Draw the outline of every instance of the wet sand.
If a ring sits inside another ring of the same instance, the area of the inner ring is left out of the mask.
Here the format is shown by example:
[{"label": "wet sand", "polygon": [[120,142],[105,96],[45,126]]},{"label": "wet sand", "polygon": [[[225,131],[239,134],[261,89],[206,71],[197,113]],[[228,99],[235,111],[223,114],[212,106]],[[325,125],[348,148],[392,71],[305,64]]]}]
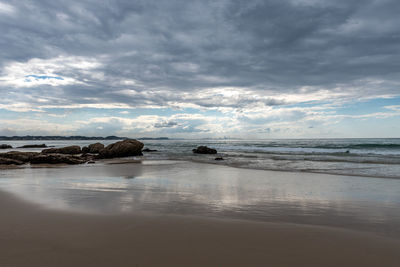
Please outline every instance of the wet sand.
[{"label": "wet sand", "polygon": [[7,266],[268,266],[400,266],[400,241],[372,234],[326,227],[246,221],[227,219],[210,219],[185,216],[161,216],[145,214],[96,215],[50,210],[23,201],[8,193],[0,192],[0,209],[2,213],[0,223],[0,266]]}]

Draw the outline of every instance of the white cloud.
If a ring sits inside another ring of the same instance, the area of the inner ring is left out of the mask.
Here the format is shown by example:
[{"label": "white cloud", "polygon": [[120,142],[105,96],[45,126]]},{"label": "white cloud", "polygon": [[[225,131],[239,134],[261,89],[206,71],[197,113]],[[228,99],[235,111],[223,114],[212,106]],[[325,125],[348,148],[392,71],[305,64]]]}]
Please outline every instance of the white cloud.
[{"label": "white cloud", "polygon": [[0,13],[7,14],[12,14],[16,11],[15,10],[14,6],[11,5],[6,3],[0,2]]},{"label": "white cloud", "polygon": [[75,73],[80,73],[83,77],[96,75],[95,72],[90,74],[90,71],[101,66],[100,62],[93,58],[70,56],[60,56],[55,58],[45,59],[34,58],[29,60],[26,62],[10,62],[4,66],[2,73],[4,74],[0,78],[0,86],[12,86],[17,88],[22,87],[35,87],[43,85],[58,86],[63,86],[73,84],[85,84],[84,79],[80,79]]},{"label": "white cloud", "polygon": [[[45,120],[41,119],[14,119],[12,120],[0,119],[0,123],[2,127],[14,132],[19,135],[67,135],[72,133],[79,128],[79,124],[73,123],[75,124],[55,123],[49,122]],[[20,126],[23,125],[23,127]]]}]

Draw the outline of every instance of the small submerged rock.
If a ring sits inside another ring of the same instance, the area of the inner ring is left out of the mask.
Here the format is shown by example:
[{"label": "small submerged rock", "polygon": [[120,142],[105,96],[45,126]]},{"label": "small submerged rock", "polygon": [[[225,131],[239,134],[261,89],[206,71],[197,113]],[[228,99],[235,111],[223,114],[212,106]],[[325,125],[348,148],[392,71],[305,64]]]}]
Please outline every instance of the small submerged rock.
[{"label": "small submerged rock", "polygon": [[141,151],[144,152],[156,152],[159,150],[148,149],[150,148],[145,148]]},{"label": "small submerged rock", "polygon": [[218,161],[224,160],[224,158],[220,157],[216,157],[215,160]]},{"label": "small submerged rock", "polygon": [[5,144],[1,144],[0,147],[0,149],[12,149],[13,147],[11,145]]},{"label": "small submerged rock", "polygon": [[217,150],[212,148],[208,148],[207,146],[200,146],[196,149],[192,149],[193,153],[202,154],[217,154]]},{"label": "small submerged rock", "polygon": [[49,147],[45,144],[32,144],[30,145],[24,145],[16,148],[45,148]]}]

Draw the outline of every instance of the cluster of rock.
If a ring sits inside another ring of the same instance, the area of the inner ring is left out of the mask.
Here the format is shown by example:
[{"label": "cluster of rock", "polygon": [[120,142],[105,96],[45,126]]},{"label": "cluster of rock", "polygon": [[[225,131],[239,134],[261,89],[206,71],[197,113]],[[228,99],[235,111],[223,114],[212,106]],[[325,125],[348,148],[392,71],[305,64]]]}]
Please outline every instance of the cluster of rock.
[{"label": "cluster of rock", "polygon": [[40,152],[23,152],[15,151],[4,153],[0,153],[0,164],[8,164],[21,165],[26,163],[37,164],[80,164],[88,162],[92,163],[94,159],[116,158],[120,157],[135,156],[142,155],[143,143],[136,140],[130,140],[128,139],[111,144],[105,147],[103,144],[99,143],[92,144],[87,147],[80,148],[79,146],[71,146],[60,148],[53,148],[45,149]]},{"label": "cluster of rock", "polygon": [[[50,148],[44,149],[40,152],[25,152],[13,151],[5,153],[0,153],[0,165],[20,165],[28,163],[35,164],[71,164],[94,163],[94,159],[106,159],[133,156],[141,156],[143,152],[153,152],[158,151],[147,148],[143,149],[143,143],[133,139],[128,139],[105,146],[100,143],[91,144],[82,148],[79,146],[70,146],[59,148]],[[206,146],[200,146],[192,150],[193,153],[202,154],[217,154],[217,150]],[[39,145],[27,145],[20,148],[43,148],[48,147],[44,144]],[[8,145],[1,145],[0,148],[13,148]],[[214,159],[217,160],[223,160],[222,156]]]},{"label": "cluster of rock", "polygon": [[217,154],[217,150],[212,148],[208,148],[207,146],[200,146],[198,147],[196,148],[198,149],[192,149],[193,153],[202,154]]},{"label": "cluster of rock", "polygon": [[[217,150],[212,148],[208,148],[207,146],[201,146],[197,147],[198,148],[191,150],[194,152],[192,153],[201,154],[217,154]],[[224,160],[224,158],[220,157],[216,157],[215,160],[218,161]]]},{"label": "cluster of rock", "polygon": [[[24,145],[16,148],[44,148],[48,147],[44,144],[32,144],[30,145]],[[13,147],[11,145],[5,144],[1,144],[0,147],[0,149],[12,149]]]}]

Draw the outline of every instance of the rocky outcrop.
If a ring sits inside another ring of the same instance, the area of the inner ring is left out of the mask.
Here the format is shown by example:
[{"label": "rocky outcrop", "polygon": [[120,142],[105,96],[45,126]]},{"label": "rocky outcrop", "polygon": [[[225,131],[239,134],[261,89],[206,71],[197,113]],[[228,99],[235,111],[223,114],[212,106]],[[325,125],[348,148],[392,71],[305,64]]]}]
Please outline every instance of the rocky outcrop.
[{"label": "rocky outcrop", "polygon": [[12,149],[12,146],[10,145],[5,144],[1,144],[0,147],[0,149]]},{"label": "rocky outcrop", "polygon": [[[71,146],[60,148],[43,149],[41,153],[35,152],[23,152],[15,151],[4,153],[0,153],[0,165],[4,164],[11,165],[11,164],[20,165],[25,163],[38,164],[80,164],[88,162],[93,163],[94,158],[112,158],[132,156],[142,155],[143,143],[136,140],[124,140],[111,144],[106,147],[103,144],[99,143],[92,144],[82,150],[79,146]],[[81,155],[76,155],[81,153],[86,152]],[[98,155],[92,155],[98,153]]]},{"label": "rocky outcrop", "polygon": [[87,161],[77,156],[61,154],[40,154],[35,156],[30,160],[31,165],[32,164],[81,164],[86,162]]},{"label": "rocky outcrop", "polygon": [[100,153],[101,150],[104,149],[105,146],[101,143],[93,143],[95,144],[91,144],[88,146],[89,152],[87,153],[94,153],[92,154]]},{"label": "rocky outcrop", "polygon": [[20,165],[24,164],[24,162],[17,160],[13,159],[5,158],[0,157],[0,165]]},{"label": "rocky outcrop", "polygon": [[11,151],[13,152],[0,153],[0,165],[6,164],[8,165],[12,164],[19,165],[27,163],[36,164],[80,164],[84,163],[93,159],[93,155],[82,156],[78,156],[69,154],[59,154],[45,153],[29,152],[25,152]]},{"label": "rocky outcrop", "polygon": [[217,150],[212,148],[208,148],[207,146],[200,146],[196,149],[192,149],[193,153],[202,154],[216,154],[217,152]]},{"label": "rocky outcrop", "polygon": [[30,162],[30,160],[35,156],[40,154],[36,152],[24,152],[12,151],[10,152],[4,153],[0,153],[0,157],[2,158],[16,160],[25,163]]},{"label": "rocky outcrop", "polygon": [[46,149],[42,150],[42,153],[45,154],[72,154],[70,155],[78,154],[82,153],[81,148],[78,146],[67,146],[69,147],[58,148],[54,148]]},{"label": "rocky outcrop", "polygon": [[142,149],[144,145],[139,141],[132,139],[128,139],[111,144],[106,147],[99,152],[98,158],[113,158],[120,157],[135,156],[142,155]]},{"label": "rocky outcrop", "polygon": [[103,148],[104,150],[104,145],[101,143],[93,143],[95,144],[91,144],[88,146],[82,147],[82,153],[87,153],[98,154]]},{"label": "rocky outcrop", "polygon": [[19,147],[16,148],[47,148],[47,145],[45,144],[34,144],[30,145],[26,145]]}]

